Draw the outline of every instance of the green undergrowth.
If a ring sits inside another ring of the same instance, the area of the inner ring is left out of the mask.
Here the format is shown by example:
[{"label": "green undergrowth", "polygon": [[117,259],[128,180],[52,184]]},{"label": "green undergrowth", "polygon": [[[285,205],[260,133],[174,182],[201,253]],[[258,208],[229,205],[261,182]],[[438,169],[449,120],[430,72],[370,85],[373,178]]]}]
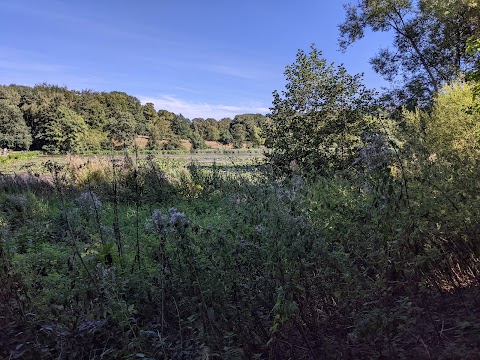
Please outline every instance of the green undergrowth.
[{"label": "green undergrowth", "polygon": [[[0,182],[0,274],[3,286],[0,290],[0,320],[3,330],[0,336],[0,356],[15,358],[39,358],[82,359],[86,358],[213,359],[436,358],[473,358],[479,351],[478,273],[478,200],[473,187],[457,194],[453,177],[449,189],[440,190],[411,176],[407,185],[394,167],[327,177],[291,175],[273,178],[267,164],[238,167],[204,166],[194,162],[185,168],[172,161],[126,158],[120,161],[102,163],[88,162],[66,166],[51,162],[46,165],[47,178],[2,178]],[[440,166],[429,171],[443,171]]]},{"label": "green undergrowth", "polygon": [[30,159],[38,157],[41,153],[40,151],[30,151],[28,152],[10,152],[6,155],[4,155],[0,156],[0,164],[7,164],[15,161],[20,160]]}]

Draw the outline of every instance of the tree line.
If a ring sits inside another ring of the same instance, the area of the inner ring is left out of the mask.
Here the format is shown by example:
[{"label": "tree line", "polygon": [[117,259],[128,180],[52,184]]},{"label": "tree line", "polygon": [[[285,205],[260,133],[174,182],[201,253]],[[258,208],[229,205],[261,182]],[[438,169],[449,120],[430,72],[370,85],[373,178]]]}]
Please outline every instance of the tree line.
[{"label": "tree line", "polygon": [[211,118],[196,118],[189,120],[181,114],[176,114],[164,109],[157,111],[152,103],[142,104],[138,99],[123,92],[97,92],[89,90],[77,91],[49,84],[41,84],[33,87],[14,85],[0,86],[0,145],[11,149],[24,150],[40,150],[50,153],[78,153],[84,151],[106,150],[131,145],[137,135],[148,137],[147,149],[156,150],[182,149],[182,140],[189,140],[193,149],[207,148],[206,141],[215,141],[238,148],[245,147],[259,147],[265,144],[264,133],[269,120],[266,116],[259,114],[244,114],[218,120]]}]

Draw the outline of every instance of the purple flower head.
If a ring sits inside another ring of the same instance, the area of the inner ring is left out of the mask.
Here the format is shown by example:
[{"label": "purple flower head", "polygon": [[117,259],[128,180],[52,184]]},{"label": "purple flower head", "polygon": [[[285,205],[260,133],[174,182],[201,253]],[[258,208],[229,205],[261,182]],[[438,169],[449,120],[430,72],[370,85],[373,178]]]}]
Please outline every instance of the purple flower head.
[{"label": "purple flower head", "polygon": [[185,229],[189,226],[189,222],[184,213],[177,210],[177,209],[173,207],[169,209],[167,214],[163,214],[162,211],[157,209],[153,211],[151,220],[147,224],[147,230],[150,230],[152,232],[164,233],[171,232],[176,232],[181,229]]},{"label": "purple flower head", "polygon": [[188,227],[189,222],[188,221],[188,220],[183,212],[179,212],[175,207],[173,207],[168,210],[168,213],[170,217],[170,224],[175,230]]},{"label": "purple flower head", "polygon": [[166,232],[169,223],[169,219],[167,215],[162,214],[161,210],[155,209],[152,214],[151,220],[150,224],[152,229],[153,230],[157,232]]}]

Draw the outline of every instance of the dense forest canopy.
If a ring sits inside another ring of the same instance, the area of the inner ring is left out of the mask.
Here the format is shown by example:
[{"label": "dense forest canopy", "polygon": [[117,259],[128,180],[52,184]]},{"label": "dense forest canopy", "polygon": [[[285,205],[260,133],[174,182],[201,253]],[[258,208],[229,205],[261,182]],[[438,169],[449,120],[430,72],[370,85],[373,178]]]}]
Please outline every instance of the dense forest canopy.
[{"label": "dense forest canopy", "polygon": [[85,151],[106,150],[131,144],[138,135],[148,138],[147,148],[154,150],[182,148],[181,139],[189,140],[194,149],[207,147],[205,141],[213,141],[238,148],[245,147],[258,147],[264,145],[265,141],[264,135],[269,119],[262,114],[245,114],[219,120],[196,118],[191,121],[180,114],[175,114],[166,110],[156,110],[152,103],[142,104],[138,99],[123,92],[112,92],[76,91],[53,85],[42,84],[34,87],[12,85],[0,87],[0,146],[8,148],[22,150],[28,149],[41,150],[51,153],[78,153]]}]

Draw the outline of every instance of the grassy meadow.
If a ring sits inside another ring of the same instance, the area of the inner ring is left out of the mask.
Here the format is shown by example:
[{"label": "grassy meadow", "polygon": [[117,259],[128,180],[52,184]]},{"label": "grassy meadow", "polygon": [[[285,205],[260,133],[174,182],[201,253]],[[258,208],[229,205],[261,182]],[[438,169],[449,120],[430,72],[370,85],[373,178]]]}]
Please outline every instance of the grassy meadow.
[{"label": "grassy meadow", "polygon": [[[125,155],[125,151],[100,151],[71,155],[53,155],[45,154],[39,151],[10,151],[7,156],[0,156],[0,173],[6,175],[10,175],[26,173],[45,174],[46,170],[44,164],[50,161],[67,166],[76,163],[80,163],[100,161],[107,163],[113,159],[119,160],[123,159]],[[209,164],[238,165],[263,161],[266,149],[212,149],[192,150],[154,150],[150,151],[144,149],[138,150],[136,155],[139,159],[143,159],[149,156],[154,156],[160,159],[169,160],[180,165],[186,165],[191,162],[197,162],[200,164]]]}]

